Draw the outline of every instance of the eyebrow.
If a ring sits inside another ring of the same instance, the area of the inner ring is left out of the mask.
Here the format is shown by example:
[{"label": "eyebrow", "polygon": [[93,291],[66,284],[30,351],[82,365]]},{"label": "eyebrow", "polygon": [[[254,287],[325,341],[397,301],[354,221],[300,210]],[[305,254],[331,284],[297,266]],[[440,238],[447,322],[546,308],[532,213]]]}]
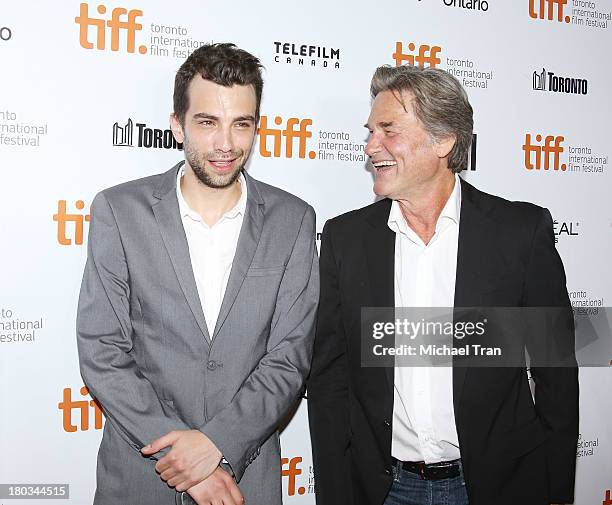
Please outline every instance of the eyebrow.
[{"label": "eyebrow", "polygon": [[[202,112],[193,115],[193,119],[208,119],[218,121],[220,117],[208,113]],[[243,115],[233,119],[234,122],[239,121],[248,121],[255,122],[255,117],[252,115]]]},{"label": "eyebrow", "polygon": [[218,117],[207,113],[201,112],[193,115],[193,119],[209,119],[216,120],[220,119]]},{"label": "eyebrow", "polygon": [[[388,128],[394,125],[393,121],[383,121],[376,124],[382,128]],[[367,123],[363,125],[365,128],[370,129],[370,127],[368,123]]]}]

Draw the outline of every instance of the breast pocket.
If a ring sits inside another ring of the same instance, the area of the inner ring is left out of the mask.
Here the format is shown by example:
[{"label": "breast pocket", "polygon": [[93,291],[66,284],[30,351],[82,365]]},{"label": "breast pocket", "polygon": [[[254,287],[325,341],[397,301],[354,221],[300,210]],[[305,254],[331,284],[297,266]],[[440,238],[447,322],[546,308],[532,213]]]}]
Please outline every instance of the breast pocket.
[{"label": "breast pocket", "polygon": [[266,329],[269,325],[277,303],[277,298],[285,269],[282,265],[281,267],[262,267],[250,268],[247,273],[241,288],[239,297],[234,307],[239,307],[242,314],[248,314],[249,324],[249,329],[252,331],[267,333]]},{"label": "breast pocket", "polygon": [[277,267],[251,267],[247,272],[247,277],[256,277],[277,276],[281,276],[285,269],[284,265]]}]

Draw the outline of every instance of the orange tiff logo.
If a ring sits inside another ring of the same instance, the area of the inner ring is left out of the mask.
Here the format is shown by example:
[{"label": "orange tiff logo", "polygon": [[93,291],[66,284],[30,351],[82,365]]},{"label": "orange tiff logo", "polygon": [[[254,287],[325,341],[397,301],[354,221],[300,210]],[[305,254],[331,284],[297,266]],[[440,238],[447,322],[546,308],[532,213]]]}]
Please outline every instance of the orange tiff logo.
[{"label": "orange tiff logo", "polygon": [[[136,49],[136,32],[142,30],[142,24],[137,23],[137,18],[143,15],[143,11],[138,9],[128,10],[122,7],[117,7],[112,10],[110,19],[89,17],[89,7],[87,3],[80,3],[80,15],[74,18],[75,22],[80,28],[79,39],[81,47],[88,49],[106,50],[106,44],[107,26],[110,30],[110,47],[111,51],[120,51],[120,34],[124,31],[127,42],[126,49],[128,53],[134,53]],[[108,8],[104,5],[98,5],[97,12],[101,15],[106,14]],[[144,54],[148,51],[146,45],[140,45],[137,50],[140,54]],[[90,41],[89,34],[93,26],[95,35],[94,42]]]},{"label": "orange tiff logo", "polygon": [[[257,132],[259,136],[259,152],[262,157],[281,157],[282,148],[284,143],[284,157],[288,158],[292,158],[294,154],[294,140],[298,138],[298,157],[302,159],[306,157],[307,153],[310,159],[314,159],[317,154],[313,151],[306,152],[307,144],[307,139],[312,138],[312,132],[308,129],[313,123],[312,119],[307,119],[289,118],[286,122],[286,128],[275,128],[268,125],[268,116],[262,116],[260,120],[260,124]],[[283,118],[277,115],[274,119],[274,124],[280,127],[283,123]],[[267,140],[272,137],[272,147],[270,147]]]},{"label": "orange tiff logo", "polygon": [[[64,388],[63,393],[63,401],[58,404],[59,410],[63,412],[63,429],[67,432],[75,432],[79,431],[79,426],[73,424],[73,420],[72,415],[75,410],[80,412],[80,431],[88,431],[90,427],[90,414],[93,410],[94,430],[100,430],[103,426],[103,414],[98,402],[94,399],[88,400],[88,399],[73,401],[71,388]],[[89,389],[84,386],[80,388],[80,394],[84,397],[89,396]]]},{"label": "orange tiff logo", "polygon": [[569,0],[529,0],[529,14],[532,19],[546,19],[550,21],[553,21],[556,9],[556,21],[561,22],[570,23],[570,16],[564,16],[564,8],[567,4]]},{"label": "orange tiff logo", "polygon": [[[58,206],[57,213],[53,215],[53,221],[57,222],[57,239],[59,244],[69,246],[73,244],[73,239],[75,245],[82,245],[84,237],[84,223],[90,221],[90,215],[85,213],[67,213],[67,200],[58,200]],[[83,210],[86,204],[81,200],[76,200],[75,205],[78,210]],[[72,234],[68,235],[67,230],[67,223],[74,222],[74,229]]]},{"label": "orange tiff logo", "polygon": [[566,171],[568,165],[560,162],[560,156],[564,151],[563,143],[565,139],[563,136],[557,136],[549,135],[544,138],[544,145],[540,145],[544,137],[538,133],[535,137],[536,143],[532,143],[532,136],[528,133],[525,138],[525,142],[522,148],[525,154],[524,163],[527,170],[540,170],[541,168],[548,171],[551,167],[551,156],[552,158],[552,170],[556,170]]},{"label": "orange tiff logo", "polygon": [[302,461],[302,457],[296,457],[292,458],[281,458],[281,477],[287,477],[288,481],[287,487],[289,496],[294,496],[296,492],[300,495],[305,494],[306,488],[302,486],[297,487],[296,481],[296,477],[302,474],[302,471],[299,465]]},{"label": "orange tiff logo", "polygon": [[403,43],[399,41],[396,44],[396,49],[392,56],[396,63],[396,66],[400,66],[404,63],[414,66],[416,62],[417,66],[434,68],[442,62],[438,56],[441,50],[441,46],[432,46],[424,44],[419,46],[417,56],[413,54],[416,49],[416,45],[411,42],[408,45],[408,53],[403,53]]}]

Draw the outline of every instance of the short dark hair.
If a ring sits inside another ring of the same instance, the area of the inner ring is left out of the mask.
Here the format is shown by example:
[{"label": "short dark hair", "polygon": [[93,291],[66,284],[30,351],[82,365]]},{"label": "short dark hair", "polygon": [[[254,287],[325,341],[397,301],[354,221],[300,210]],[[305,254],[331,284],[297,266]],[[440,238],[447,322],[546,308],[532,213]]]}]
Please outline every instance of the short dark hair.
[{"label": "short dark hair", "polygon": [[204,45],[193,51],[176,73],[173,99],[175,115],[183,125],[189,103],[188,88],[189,84],[196,75],[222,86],[230,87],[236,84],[241,85],[253,85],[256,96],[256,119],[259,119],[259,115],[263,84],[263,79],[261,74],[262,64],[257,57],[231,43],[213,43]]}]

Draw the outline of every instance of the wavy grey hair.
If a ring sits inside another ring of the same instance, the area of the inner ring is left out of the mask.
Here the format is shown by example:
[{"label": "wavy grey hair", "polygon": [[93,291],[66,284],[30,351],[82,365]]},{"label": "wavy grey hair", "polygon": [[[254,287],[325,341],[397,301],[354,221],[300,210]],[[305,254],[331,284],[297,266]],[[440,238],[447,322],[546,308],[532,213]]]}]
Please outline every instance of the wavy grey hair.
[{"label": "wavy grey hair", "polygon": [[473,111],[465,91],[459,81],[452,75],[441,69],[405,65],[396,67],[385,65],[377,68],[373,76],[370,89],[372,98],[385,91],[391,91],[406,110],[402,92],[410,92],[413,96],[412,104],[414,113],[434,142],[454,136],[455,143],[448,157],[448,167],[454,174],[467,168],[472,139],[473,125]]}]

